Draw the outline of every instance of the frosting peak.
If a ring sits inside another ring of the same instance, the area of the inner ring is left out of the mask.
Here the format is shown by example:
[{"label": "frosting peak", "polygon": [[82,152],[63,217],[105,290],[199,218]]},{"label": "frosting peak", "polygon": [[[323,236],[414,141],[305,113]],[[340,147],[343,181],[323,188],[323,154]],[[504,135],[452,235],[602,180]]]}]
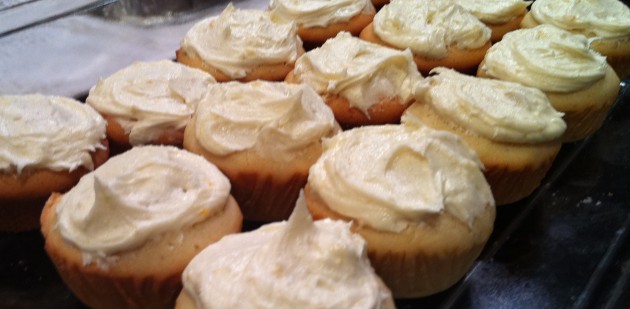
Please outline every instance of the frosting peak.
[{"label": "frosting peak", "polygon": [[50,169],[56,171],[66,170],[71,171],[82,166],[90,170],[94,168],[90,152],[104,147],[101,143],[105,137],[106,122],[94,109],[70,98],[34,94],[30,95],[22,95],[0,96],[0,150],[0,171],[7,171],[15,169],[19,174],[24,169],[29,167]]},{"label": "frosting peak", "polygon": [[370,0],[271,0],[269,6],[272,16],[277,19],[289,21],[295,21],[296,23],[305,27],[313,27],[318,26],[325,27],[333,23],[346,22],[355,16],[363,12],[368,13],[374,12],[374,8]]},{"label": "frosting peak", "polygon": [[455,0],[455,2],[470,12],[483,22],[493,24],[498,24],[507,22],[516,17],[527,13],[527,7],[534,1],[512,0]]}]

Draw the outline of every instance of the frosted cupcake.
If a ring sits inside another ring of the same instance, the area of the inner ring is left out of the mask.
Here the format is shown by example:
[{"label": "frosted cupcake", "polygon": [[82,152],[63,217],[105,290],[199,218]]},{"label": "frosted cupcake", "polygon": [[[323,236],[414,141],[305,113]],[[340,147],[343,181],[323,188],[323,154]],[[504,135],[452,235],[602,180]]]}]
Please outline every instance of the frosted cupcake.
[{"label": "frosted cupcake", "polygon": [[307,206],[315,219],[326,218],[341,219],[352,222],[354,230],[366,239],[370,261],[375,270],[392,292],[394,298],[415,298],[437,293],[455,284],[468,270],[483,248],[493,228],[495,209],[492,193],[481,171],[482,166],[475,154],[454,134],[409,124],[398,125],[367,126],[346,131],[324,141],[324,153],[311,169],[305,191]]},{"label": "frosted cupcake", "polygon": [[534,1],[512,0],[495,0],[491,1],[483,0],[478,0],[474,1],[468,0],[455,0],[455,2],[471,13],[491,29],[492,33],[491,40],[493,43],[501,40],[504,34],[520,28],[520,24],[524,17],[528,12],[527,7]]},{"label": "frosted cupcake", "polygon": [[360,37],[368,41],[399,49],[410,49],[414,56],[415,63],[422,74],[427,74],[432,68],[440,66],[452,68],[462,72],[474,72],[483,58],[485,53],[491,45],[491,30],[473,15],[451,0],[420,1],[414,0],[393,0],[376,14],[373,23],[369,25],[361,32]]},{"label": "frosted cupcake", "polygon": [[54,192],[64,192],[76,184],[80,177],[102,164],[109,156],[109,149],[105,131],[106,122],[94,109],[70,98],[33,94],[0,96],[0,182],[0,231],[16,232],[37,229],[42,208],[47,198]]},{"label": "frosted cupcake", "polygon": [[537,188],[551,166],[562,144],[560,140],[567,126],[562,119],[563,114],[554,110],[544,93],[536,88],[526,87],[516,83],[467,76],[445,68],[437,68],[432,71],[433,75],[420,84],[415,103],[403,115],[403,123],[420,120],[425,124],[437,130],[449,131],[457,135],[476,152],[484,166],[484,174],[492,190],[496,205],[502,205],[517,201],[527,196]]},{"label": "frosted cupcake", "polygon": [[604,57],[592,49],[587,38],[581,35],[576,35],[549,25],[542,25],[534,28],[518,30],[509,33],[489,50],[478,72],[478,76],[515,82],[542,90],[556,110],[563,113],[567,128],[562,138],[564,142],[580,140],[596,131],[602,124],[619,91],[619,79]]},{"label": "frosted cupcake", "polygon": [[376,10],[370,0],[271,0],[269,4],[269,9],[274,19],[285,21],[295,21],[298,26],[298,33],[304,42],[310,45],[320,45],[330,38],[335,37],[338,33],[343,31],[358,35],[362,29],[372,21]]},{"label": "frosted cupcake", "polygon": [[313,222],[303,203],[299,203],[288,221],[265,225],[251,232],[227,236],[205,249],[190,262],[183,274],[184,288],[178,299],[176,309],[196,308],[366,308],[395,308],[390,292],[374,272],[368,260],[364,239],[350,231],[350,224],[341,221],[323,220]]},{"label": "frosted cupcake", "polygon": [[534,2],[529,13],[522,22],[521,27],[526,28],[531,28],[541,24],[549,24],[574,33],[586,36],[595,50],[604,55],[619,77],[624,78],[630,74],[630,8],[622,2],[617,0],[545,0]]},{"label": "frosted cupcake", "polygon": [[84,304],[92,308],[173,308],[176,297],[181,289],[181,273],[192,257],[204,248],[227,234],[241,231],[242,217],[238,206],[230,194],[230,182],[220,171],[201,157],[171,146],[139,146],[112,158],[93,172],[85,175],[77,185],[65,194],[51,196],[42,214],[42,233],[45,239],[45,248],[65,283]]},{"label": "frosted cupcake", "polygon": [[181,145],[183,140],[183,130],[190,119],[198,102],[206,93],[207,87],[215,82],[212,76],[202,71],[190,68],[168,60],[150,62],[137,62],[116,72],[108,77],[99,81],[90,91],[85,102],[104,116],[108,123],[107,129],[108,139],[125,148],[146,144],[156,144]]},{"label": "frosted cupcake", "polygon": [[287,82],[296,83],[303,83],[311,86],[321,95],[326,103],[332,110],[338,122],[346,128],[371,124],[398,123],[402,113],[413,101],[413,88],[416,82],[422,78],[416,68],[411,54],[408,50],[401,51],[385,47],[358,39],[346,32],[342,32],[319,48],[309,51],[297,60],[295,70],[287,76]]},{"label": "frosted cupcake", "polygon": [[279,81],[283,80],[288,72],[292,70],[295,60],[304,52],[301,41],[297,34],[297,29],[295,23],[291,21],[282,22],[272,19],[268,12],[257,10],[243,10],[237,9],[230,3],[220,15],[205,19],[197,23],[186,33],[176,54],[178,62],[206,71],[213,75],[218,82],[264,80]]},{"label": "frosted cupcake", "polygon": [[215,85],[211,88],[208,97],[199,105],[195,115],[185,130],[184,147],[188,150],[201,155],[218,166],[232,182],[232,192],[241,207],[246,220],[257,221],[275,221],[288,218],[295,204],[299,191],[305,184],[309,168],[317,159],[321,153],[321,139],[335,134],[338,128],[332,113],[319,96],[309,86],[258,81],[249,83],[234,82]]}]

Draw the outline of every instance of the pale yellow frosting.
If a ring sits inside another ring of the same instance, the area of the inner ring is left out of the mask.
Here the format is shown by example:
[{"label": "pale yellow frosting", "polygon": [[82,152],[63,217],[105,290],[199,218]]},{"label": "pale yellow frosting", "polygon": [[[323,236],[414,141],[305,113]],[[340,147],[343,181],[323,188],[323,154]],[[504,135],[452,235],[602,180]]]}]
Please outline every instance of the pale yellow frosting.
[{"label": "pale yellow frosting", "polygon": [[375,44],[357,38],[346,32],[341,32],[335,38],[330,39],[319,48],[309,51],[297,60],[294,71],[295,77],[301,82],[310,85],[320,94],[329,93],[337,94],[347,99],[350,105],[362,111],[367,115],[367,111],[371,106],[385,98],[399,97],[402,105],[413,99],[413,87],[422,77],[418,71],[409,50],[400,51]]},{"label": "pale yellow frosting", "polygon": [[374,31],[380,39],[394,46],[401,48],[410,48],[414,54],[429,58],[438,59],[446,57],[448,53],[447,49],[451,46],[455,46],[460,49],[478,49],[489,42],[491,34],[491,30],[474,16],[451,0],[435,0],[429,1],[407,0],[393,0],[375,15],[373,23]]},{"label": "pale yellow frosting", "polygon": [[609,38],[628,38],[630,35],[630,8],[620,1],[616,0],[537,0],[532,4],[531,13],[534,19],[540,23],[549,24],[575,33],[579,33],[588,37]]},{"label": "pale yellow frosting", "polygon": [[488,50],[481,68],[488,76],[504,80],[516,82],[548,92],[570,92],[588,87],[605,76],[607,68],[606,58],[592,49],[587,38],[581,35],[574,34],[549,25],[541,25],[534,28],[517,30],[507,33],[500,42],[496,43]]},{"label": "pale yellow frosting", "polygon": [[413,224],[418,224],[446,211],[471,227],[475,219],[488,207],[494,207],[494,200],[489,187],[481,171],[482,165],[474,152],[452,133],[433,130],[414,121],[406,121],[406,125],[367,126],[346,131],[324,141],[324,151],[321,158],[310,168],[308,182],[331,209],[358,222],[383,231],[399,232]]},{"label": "pale yellow frosting", "polygon": [[89,152],[105,148],[101,143],[105,137],[106,122],[94,109],[70,98],[55,96],[46,96],[38,94],[29,95],[14,95],[0,96],[0,171],[6,172],[13,171],[20,173],[26,168],[40,168],[58,171],[72,171],[79,167],[84,167],[91,170],[95,167]]},{"label": "pale yellow frosting", "polygon": [[184,289],[195,301],[197,308],[332,308],[358,309],[363,308],[391,308],[391,294],[380,282],[369,263],[365,240],[350,231],[350,223],[326,219],[313,222],[301,198],[288,221],[269,224],[250,232],[225,236],[220,241],[209,246],[192,259],[182,275]]},{"label": "pale yellow frosting", "polygon": [[115,255],[120,252],[131,250],[142,245],[166,232],[175,231],[203,220],[222,210],[229,196],[231,187],[228,179],[213,165],[200,156],[169,146],[139,146],[110,159],[95,171],[84,176],[74,188],[62,196],[56,207],[58,222],[57,227],[61,236],[67,241],[78,247],[83,252],[85,264]]},{"label": "pale yellow frosting", "polygon": [[495,24],[499,24],[507,22],[516,17],[527,13],[527,7],[534,1],[514,0],[453,0],[458,4],[467,10],[484,23]]},{"label": "pale yellow frosting", "polygon": [[273,17],[281,20],[294,21],[299,25],[306,27],[314,27],[319,26],[324,27],[334,23],[347,22],[352,18],[362,13],[374,13],[375,9],[370,0],[270,0],[269,9]]},{"label": "pale yellow frosting", "polygon": [[207,91],[207,87],[215,82],[214,78],[207,73],[167,60],[149,62],[137,62],[113,74],[104,80],[100,80],[90,91],[85,102],[103,114],[112,117],[117,121],[129,136],[130,145],[148,144],[157,140],[165,131],[183,129],[186,125],[194,111],[199,100],[203,98]]},{"label": "pale yellow frosting", "polygon": [[432,106],[433,110],[443,118],[472,133],[494,141],[518,143],[533,143],[549,141],[559,138],[565,131],[566,125],[562,118],[563,113],[557,112],[551,105],[546,95],[538,89],[524,86],[517,83],[468,76],[446,68],[436,68],[431,71],[437,75],[432,75],[419,85],[417,96],[417,101]]},{"label": "pale yellow frosting", "polygon": [[293,63],[296,59],[302,43],[297,34],[297,28],[294,22],[278,22],[272,20],[269,12],[257,10],[243,10],[237,9],[230,3],[220,15],[203,20],[194,25],[187,33],[181,43],[181,49],[189,54],[196,55],[208,64],[234,79],[243,78],[253,69],[262,65],[268,65],[288,63]]},{"label": "pale yellow frosting", "polygon": [[257,81],[249,83],[234,82],[218,84],[211,86],[208,97],[199,105],[195,118],[195,135],[204,149],[216,155],[224,155],[244,151],[254,151],[261,156],[272,160],[289,161],[302,155],[304,150],[309,146],[320,142],[322,137],[330,135],[337,127],[332,111],[325,104],[319,95],[307,85],[298,85],[276,82]]}]

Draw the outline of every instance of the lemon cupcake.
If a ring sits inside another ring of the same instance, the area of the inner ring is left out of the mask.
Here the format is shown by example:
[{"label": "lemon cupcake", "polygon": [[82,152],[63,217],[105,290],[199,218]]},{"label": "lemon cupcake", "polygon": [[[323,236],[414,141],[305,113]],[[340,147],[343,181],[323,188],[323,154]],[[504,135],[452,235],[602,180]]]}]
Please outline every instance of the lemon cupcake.
[{"label": "lemon cupcake", "polygon": [[0,232],[16,232],[37,229],[42,208],[47,198],[54,192],[62,192],[68,190],[78,182],[80,177],[105,162],[109,156],[109,149],[105,131],[106,121],[90,107],[70,98],[31,94],[0,96],[0,162]]},{"label": "lemon cupcake", "polygon": [[370,261],[376,272],[390,289],[395,298],[412,298],[425,296],[445,290],[463,277],[480,253],[492,231],[495,215],[495,207],[491,191],[481,171],[482,166],[474,152],[452,133],[410,125],[395,125],[367,126],[342,132],[324,142],[324,153],[311,169],[305,191],[307,206],[315,219],[330,218],[351,221],[354,230],[366,239]]},{"label": "lemon cupcake", "polygon": [[541,24],[549,24],[574,33],[586,36],[595,50],[604,55],[619,77],[624,78],[630,74],[630,8],[622,2],[617,0],[590,0],[586,1],[568,0],[543,0],[534,2],[530,11],[522,22],[520,27],[531,28]]},{"label": "lemon cupcake", "polygon": [[327,39],[335,37],[338,33],[343,31],[358,35],[363,28],[371,22],[376,11],[370,0],[271,0],[269,4],[269,9],[274,19],[285,21],[296,21],[298,28],[298,34],[307,45],[318,46],[325,42]]},{"label": "lemon cupcake", "polygon": [[491,40],[493,43],[500,41],[504,34],[520,28],[520,24],[524,17],[528,12],[527,8],[534,1],[514,0],[494,0],[490,1],[484,0],[478,0],[474,1],[468,0],[455,0],[455,2],[471,13],[492,30]]},{"label": "lemon cupcake", "polygon": [[104,116],[108,123],[107,133],[110,140],[123,148],[146,144],[164,144],[181,146],[183,139],[183,131],[192,114],[198,102],[206,93],[208,85],[216,82],[212,76],[200,70],[190,68],[168,60],[147,62],[136,62],[129,66],[118,71],[106,78],[98,81],[96,85],[90,89],[86,102]]},{"label": "lemon cupcake", "polygon": [[299,191],[305,184],[309,168],[317,159],[321,153],[321,139],[335,134],[338,130],[333,114],[318,95],[309,86],[259,81],[247,83],[233,82],[213,85],[206,99],[199,105],[196,113],[186,129],[184,140],[185,149],[201,155],[221,169],[231,181],[233,194],[241,207],[246,220],[264,222],[282,220],[288,218],[295,204]]},{"label": "lemon cupcake", "polygon": [[393,0],[375,15],[373,23],[367,26],[359,35],[362,39],[383,45],[399,49],[410,49],[414,56],[415,63],[422,74],[427,74],[432,68],[440,66],[452,68],[462,72],[474,72],[483,58],[485,53],[491,45],[491,30],[473,15],[451,0],[420,1],[414,0]]},{"label": "lemon cupcake", "polygon": [[541,25],[534,28],[517,30],[509,33],[489,50],[479,68],[478,76],[515,82],[542,90],[556,110],[563,113],[567,128],[562,138],[564,142],[577,141],[595,132],[602,124],[619,91],[620,83],[619,79],[604,57],[592,49],[587,38],[581,35],[576,35],[549,25]]},{"label": "lemon cupcake", "polygon": [[517,201],[527,196],[537,188],[551,166],[562,144],[560,139],[566,128],[561,113],[554,110],[544,93],[540,90],[515,83],[469,76],[444,68],[436,68],[419,88],[416,97],[416,102],[408,108],[403,116],[403,123],[420,120],[425,124],[437,130],[447,130],[457,135],[476,152],[484,166],[484,174],[492,190],[496,205],[502,205]]},{"label": "lemon cupcake", "polygon": [[422,78],[415,66],[410,52],[396,50],[361,40],[346,32],[342,32],[319,48],[309,51],[297,60],[295,70],[287,76],[287,82],[308,84],[312,87],[323,97],[325,102],[332,109],[336,119],[342,126],[347,128],[364,125],[373,124],[398,123],[403,112],[413,101],[413,88],[416,82]]},{"label": "lemon cupcake", "polygon": [[313,308],[380,309],[395,308],[390,292],[374,272],[367,257],[365,240],[350,231],[350,224],[341,221],[323,220],[313,222],[302,201],[296,207],[288,221],[269,224],[251,232],[227,236],[205,249],[192,260],[183,273],[184,288],[179,296],[175,309],[204,308]]},{"label": "lemon cupcake", "polygon": [[176,54],[178,62],[209,72],[218,82],[264,80],[279,81],[283,80],[288,72],[292,70],[295,61],[304,51],[295,23],[291,21],[282,22],[272,19],[268,12],[257,10],[245,10],[237,9],[230,3],[220,15],[208,18],[197,23],[186,33]]},{"label": "lemon cupcake", "polygon": [[230,195],[230,182],[220,171],[201,157],[171,146],[139,146],[112,158],[93,172],[84,176],[76,186],[63,195],[55,194],[48,200],[41,217],[45,248],[61,277],[75,295],[86,305],[92,308],[173,308],[175,300],[181,289],[181,273],[194,255],[226,234],[240,232],[242,217],[237,204]]}]

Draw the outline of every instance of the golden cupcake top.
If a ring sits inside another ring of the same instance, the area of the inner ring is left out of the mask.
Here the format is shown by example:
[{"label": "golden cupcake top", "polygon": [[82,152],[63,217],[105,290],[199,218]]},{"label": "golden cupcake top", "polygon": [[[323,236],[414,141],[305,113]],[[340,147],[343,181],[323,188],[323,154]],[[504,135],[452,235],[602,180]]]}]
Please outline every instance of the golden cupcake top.
[{"label": "golden cupcake top", "polygon": [[560,28],[589,37],[608,38],[628,38],[630,35],[630,9],[623,2],[616,0],[537,0],[532,4],[531,11],[532,16],[538,23],[553,25]]},{"label": "golden cupcake top", "polygon": [[418,71],[409,50],[401,51],[389,48],[362,40],[353,36],[347,32],[341,32],[334,38],[330,39],[319,48],[307,52],[296,61],[294,75],[297,80],[312,86],[319,94],[330,93],[339,95],[347,99],[350,105],[362,111],[367,115],[367,110],[373,105],[385,98],[399,97],[402,104],[406,103],[413,99],[413,87],[422,77]]},{"label": "golden cupcake top", "polygon": [[371,0],[271,0],[269,4],[269,9],[274,19],[289,21],[294,21],[299,25],[306,27],[317,27],[315,26],[325,27],[331,24],[347,22],[354,17],[362,13],[374,13],[375,10],[372,4]]},{"label": "golden cupcake top", "polygon": [[91,170],[95,167],[89,152],[105,148],[101,143],[106,136],[106,122],[94,109],[73,99],[59,96],[47,96],[39,94],[30,94],[26,95],[12,95],[0,96],[0,164],[0,172],[11,172],[15,171],[19,174],[25,169],[47,169],[57,171],[73,171],[81,166]]},{"label": "golden cupcake top", "polygon": [[416,225],[447,212],[471,228],[476,218],[488,207],[494,207],[494,200],[489,187],[481,171],[482,165],[474,152],[452,133],[433,130],[409,119],[405,125],[367,126],[346,131],[324,141],[324,151],[320,158],[310,169],[308,182],[331,209],[340,214],[353,219],[358,225],[366,225],[382,231],[399,232],[412,225]]},{"label": "golden cupcake top", "polygon": [[182,275],[184,290],[194,299],[197,308],[361,308],[394,308],[390,293],[377,277],[368,260],[365,240],[350,231],[350,223],[327,219],[313,222],[301,197],[289,220],[265,225],[251,232],[229,235],[209,246],[192,259]]},{"label": "golden cupcake top", "polygon": [[147,144],[157,140],[162,133],[169,130],[179,130],[185,127],[195,109],[198,102],[203,98],[207,91],[207,87],[215,82],[214,78],[207,73],[172,61],[164,60],[148,62],[136,62],[131,65],[116,72],[107,78],[99,80],[97,84],[90,90],[86,103],[101,113],[114,118],[129,136],[130,145]]},{"label": "golden cupcake top", "polygon": [[410,48],[414,54],[435,59],[447,57],[449,47],[454,46],[460,49],[478,49],[489,42],[491,34],[491,30],[474,16],[452,0],[419,1],[415,0],[393,0],[375,15],[373,23],[374,31],[380,39],[394,46],[401,48]]},{"label": "golden cupcake top", "polygon": [[191,55],[196,55],[208,64],[234,79],[243,78],[254,68],[264,65],[290,63],[294,62],[302,45],[301,41],[297,35],[297,28],[293,21],[281,22],[272,19],[269,12],[259,10],[237,9],[230,3],[219,16],[210,17],[195,24],[187,33],[181,42],[181,49]]},{"label": "golden cupcake top", "polygon": [[432,70],[433,75],[425,79],[423,83],[419,84],[416,101],[420,104],[429,104],[440,117],[472,133],[494,141],[516,143],[533,143],[549,141],[559,138],[565,131],[566,125],[562,118],[563,113],[557,112],[551,105],[546,95],[538,89],[521,85],[517,83],[468,76],[446,68],[437,68]]},{"label": "golden cupcake top", "polygon": [[605,76],[608,65],[605,57],[593,50],[587,38],[581,35],[574,34],[550,25],[541,25],[533,28],[513,31],[505,35],[501,41],[495,44],[488,50],[481,68],[487,76],[509,81],[517,82],[527,86],[538,88],[545,92],[570,92],[588,87]]},{"label": "golden cupcake top", "polygon": [[253,151],[265,158],[282,161],[288,161],[300,156],[307,147],[320,143],[321,138],[330,135],[338,129],[331,110],[325,104],[320,96],[310,86],[264,81],[255,81],[249,83],[229,82],[212,86],[206,99],[199,104],[195,117],[195,135],[200,144],[206,151],[218,155],[225,155],[245,151]]},{"label": "golden cupcake top", "polygon": [[61,197],[55,208],[58,221],[56,227],[63,239],[74,245],[82,252],[85,265],[93,262],[105,267],[111,262],[110,258],[121,252],[132,250],[167,232],[176,232],[182,228],[203,220],[222,210],[229,196],[231,187],[229,181],[215,166],[199,156],[171,146],[139,146],[110,159],[94,171],[82,177],[77,185]]},{"label": "golden cupcake top", "polygon": [[518,16],[524,15],[528,12],[527,7],[534,1],[514,0],[455,0],[455,2],[467,10],[484,23],[495,24],[505,23]]}]

